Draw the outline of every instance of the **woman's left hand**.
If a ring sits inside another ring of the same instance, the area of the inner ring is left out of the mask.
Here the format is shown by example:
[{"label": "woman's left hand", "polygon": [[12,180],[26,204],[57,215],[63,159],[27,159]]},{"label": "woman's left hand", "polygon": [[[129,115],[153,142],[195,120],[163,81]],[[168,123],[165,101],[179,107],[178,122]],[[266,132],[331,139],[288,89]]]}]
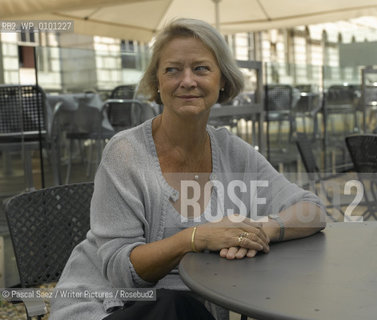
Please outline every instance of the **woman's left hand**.
[{"label": "woman's left hand", "polygon": [[221,249],[220,254],[221,257],[228,259],[241,259],[245,257],[245,256],[251,258],[255,256],[257,252],[256,250],[243,248],[241,247],[231,247],[229,248],[225,248]]},{"label": "woman's left hand", "polygon": [[[255,257],[258,252],[258,251],[253,249],[249,249],[237,246],[237,247],[224,248],[220,250],[220,256],[222,257],[230,260],[235,259],[242,259],[246,257],[251,258]],[[270,237],[270,233],[268,228],[264,228],[267,226],[266,225],[265,223],[264,226],[263,230],[268,236],[269,239]]]}]

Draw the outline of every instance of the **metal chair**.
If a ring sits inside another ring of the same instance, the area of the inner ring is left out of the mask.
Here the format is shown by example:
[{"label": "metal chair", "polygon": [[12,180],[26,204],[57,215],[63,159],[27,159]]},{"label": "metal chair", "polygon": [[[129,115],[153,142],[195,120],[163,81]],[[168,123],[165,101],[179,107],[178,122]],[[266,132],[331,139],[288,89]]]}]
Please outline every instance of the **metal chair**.
[{"label": "metal chair", "polygon": [[[334,115],[352,115],[353,119],[353,127],[347,131],[350,132],[355,132],[359,131],[359,128],[357,118],[357,106],[360,94],[358,86],[346,84],[342,85],[333,85],[328,88],[327,92],[324,93],[324,103],[322,111],[323,113],[323,119],[325,134],[328,130],[328,121],[332,119],[329,118]],[[335,128],[335,122],[332,120],[331,125],[333,135],[336,131]]]},{"label": "metal chair", "polygon": [[[106,120],[105,106],[97,93],[86,92],[88,93],[69,94],[58,96],[48,96],[49,103],[54,105],[53,110],[54,120],[55,126],[60,134],[64,132],[61,141],[65,138],[68,142],[68,155],[67,168],[65,180],[67,185],[70,181],[75,143],[78,144],[82,162],[87,162],[87,177],[91,179],[93,171],[93,167],[98,165],[100,160],[105,140],[109,139],[114,135],[114,131]],[[89,142],[88,155],[86,158],[84,155],[83,146],[84,142]]]},{"label": "metal chair", "polygon": [[[327,181],[344,176],[345,173],[331,174],[332,175],[323,176],[320,171],[315,158],[313,151],[313,147],[312,143],[308,139],[306,134],[301,132],[296,132],[296,145],[302,160],[305,169],[308,175],[309,183],[303,187],[307,187],[313,191],[316,195],[322,198],[328,202],[325,208],[332,209],[336,209],[344,216],[345,213],[342,207],[347,206],[351,203],[352,199],[347,198],[349,197],[344,197],[339,194],[333,195],[324,182]],[[333,216],[329,215],[331,219],[335,220]]]},{"label": "metal chair", "polygon": [[[55,143],[51,128],[51,123],[48,123],[48,111],[46,107],[46,96],[43,90],[39,86],[31,85],[0,85],[0,150],[4,151],[2,156],[7,157],[7,152],[16,151],[21,151],[23,157],[26,188],[30,190],[34,189],[32,169],[32,151],[40,151],[42,175],[43,173],[43,165],[42,148],[46,148],[50,155],[55,184],[59,184],[58,161],[56,157]],[[5,170],[11,171],[9,167]]]},{"label": "metal chair", "polygon": [[[357,119],[357,106],[360,95],[359,87],[355,85],[345,84],[343,85],[334,85],[330,86],[324,96],[324,106],[323,110],[324,122],[324,128],[327,132],[327,123],[330,117],[331,116],[337,114],[345,115],[350,114],[352,115],[354,120],[353,127],[350,132],[359,132],[359,127]],[[335,134],[335,125],[336,124],[332,123],[332,130]]]},{"label": "metal chair", "polygon": [[[288,167],[296,164],[297,156],[294,151],[295,147],[293,143],[296,130],[296,121],[294,111],[294,107],[299,98],[299,91],[291,86],[282,84],[275,85],[269,85],[265,86],[265,106],[264,121],[267,122],[266,133],[267,153],[267,157],[273,166],[281,172],[282,172]],[[273,133],[276,138],[272,139],[271,123],[277,123],[278,127]],[[283,123],[288,123],[289,127],[288,134],[284,134],[283,127]],[[284,135],[288,138],[283,139]]]},{"label": "metal chair", "polygon": [[[361,92],[361,98],[358,107],[361,111],[363,115],[363,127],[364,133],[369,132],[377,133],[377,68],[367,67],[361,70],[362,81]],[[366,120],[368,116],[368,121]]]},{"label": "metal chair", "polygon": [[[82,183],[78,184],[64,185],[21,194],[10,198],[5,205],[5,211],[16,259],[22,288],[31,288],[47,283],[52,283],[58,280],[73,248],[84,239],[89,228],[90,203],[93,191],[93,183]],[[28,318],[41,315],[47,313],[43,300],[33,301],[25,299],[24,302]]]},{"label": "metal chair", "polygon": [[282,132],[282,122],[287,121],[289,124],[289,132],[288,141],[290,142],[296,129],[296,125],[295,118],[293,112],[294,104],[293,88],[289,85],[282,85],[267,85],[265,89],[266,91],[265,104],[266,102],[266,110],[265,119],[268,123],[273,122],[278,122],[278,135],[277,137],[278,141],[279,146],[281,142]]},{"label": "metal chair", "polygon": [[306,118],[313,119],[313,129],[312,140],[315,140],[319,134],[318,121],[318,114],[322,107],[322,100],[320,95],[317,89],[312,85],[296,85],[296,89],[300,90],[300,98],[297,103],[294,109],[295,118],[300,117],[302,118],[304,132],[307,133]]},{"label": "metal chair", "polygon": [[[331,166],[335,171],[335,168],[346,167],[351,161],[349,157],[345,143],[345,136],[358,132],[359,132],[359,127],[357,117],[357,106],[359,102],[360,95],[359,86],[355,85],[346,84],[342,85],[334,85],[330,86],[324,96],[324,101],[322,111],[323,115],[324,147],[325,151],[330,150],[331,154]],[[343,126],[346,125],[341,131],[336,130],[336,123],[342,123]],[[351,127],[348,126],[349,123],[346,117],[350,115],[352,116],[353,120]],[[343,122],[335,121],[337,116],[343,116]],[[331,132],[329,132],[328,127],[329,121],[331,125]],[[336,156],[340,154],[340,158]]]},{"label": "metal chair", "polygon": [[353,135],[345,138],[346,144],[359,179],[363,186],[364,191],[363,196],[365,201],[366,209],[363,214],[369,213],[364,217],[367,219],[372,216],[377,219],[377,134],[363,134],[361,135]]},{"label": "metal chair", "polygon": [[[144,106],[140,101],[131,99],[110,99],[105,102],[105,106],[108,118],[111,125],[116,132],[130,128],[134,127],[143,122],[142,117]],[[153,112],[152,115],[153,118]]]},{"label": "metal chair", "polygon": [[136,89],[136,85],[119,85],[112,90],[110,97],[110,99],[134,99]]},{"label": "metal chair", "polygon": [[105,102],[106,106],[106,109],[109,120],[115,131],[119,131],[134,127],[140,124],[146,120],[154,117],[158,113],[147,102],[141,101],[136,98],[136,85],[120,85],[113,89],[110,96],[110,99]]}]

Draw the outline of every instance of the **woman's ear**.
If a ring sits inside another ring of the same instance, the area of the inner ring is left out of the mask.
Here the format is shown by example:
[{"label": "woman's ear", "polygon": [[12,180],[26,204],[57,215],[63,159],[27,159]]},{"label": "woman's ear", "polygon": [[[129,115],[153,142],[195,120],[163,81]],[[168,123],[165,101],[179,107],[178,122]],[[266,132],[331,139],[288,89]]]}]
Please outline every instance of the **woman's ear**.
[{"label": "woman's ear", "polygon": [[220,88],[225,88],[225,84],[226,82],[223,76],[221,78],[220,84]]}]

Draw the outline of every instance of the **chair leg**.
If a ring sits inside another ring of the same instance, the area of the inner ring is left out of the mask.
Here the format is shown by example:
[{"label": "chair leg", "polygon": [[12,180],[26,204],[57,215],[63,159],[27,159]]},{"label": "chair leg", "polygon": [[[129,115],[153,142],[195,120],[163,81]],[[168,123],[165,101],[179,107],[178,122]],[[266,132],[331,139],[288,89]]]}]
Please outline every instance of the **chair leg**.
[{"label": "chair leg", "polygon": [[239,125],[240,125],[239,121],[236,120],[235,124],[236,130],[237,137],[238,135],[240,138],[241,134],[240,127]]},{"label": "chair leg", "polygon": [[92,141],[91,139],[88,153],[87,162],[87,167],[86,174],[88,178],[90,177],[92,172],[93,158],[93,140]]},{"label": "chair leg", "polygon": [[291,114],[288,121],[289,123],[289,131],[288,142],[292,142],[294,133],[296,132],[297,128],[296,120]]},{"label": "chair leg", "polygon": [[30,300],[24,299],[23,301],[26,313],[27,319],[33,320],[31,319],[36,316],[38,320],[40,320],[46,315],[47,311],[46,305],[44,301],[42,299],[36,300]]},{"label": "chair leg", "polygon": [[313,116],[313,133],[312,140],[315,141],[317,137],[318,133],[318,121],[317,114],[316,114],[314,115]]},{"label": "chair leg", "polygon": [[332,116],[330,121],[332,134],[335,135],[336,133],[335,122],[333,118]]},{"label": "chair leg", "polygon": [[[257,143],[257,139],[255,138],[257,130],[256,132],[256,125],[257,121],[256,121],[255,117],[252,118],[251,127],[251,140],[253,141],[253,145],[256,145]],[[261,146],[257,146],[260,148],[261,148]],[[258,139],[260,138],[258,135]]]},{"label": "chair leg", "polygon": [[69,184],[70,177],[72,164],[72,160],[73,146],[74,140],[72,139],[70,139],[69,148],[69,152],[67,168],[65,183],[65,184]]},{"label": "chair leg", "polygon": [[84,164],[86,160],[85,151],[85,140],[81,140],[81,138],[78,142],[80,155],[81,159],[81,163]]},{"label": "chair leg", "polygon": [[353,120],[352,118],[353,123],[353,127],[351,131],[351,132],[355,133],[358,132],[357,125],[357,117],[355,113],[353,113],[352,116]]},{"label": "chair leg", "polygon": [[306,136],[307,133],[306,124],[306,118],[304,113],[302,116],[303,130]]},{"label": "chair leg", "polygon": [[11,154],[10,152],[6,150],[2,150],[2,153],[4,176],[11,176],[13,173],[12,162],[11,158]]},{"label": "chair leg", "polygon": [[24,153],[24,169],[25,181],[27,186],[27,190],[34,190],[33,176],[32,169],[32,160],[31,151],[29,150],[25,150]]},{"label": "chair leg", "polygon": [[104,147],[104,139],[98,139],[96,146],[97,148],[97,155],[95,165],[96,166],[95,169],[96,170],[99,165],[100,161],[101,161],[102,151]]},{"label": "chair leg", "polygon": [[281,139],[282,131],[281,133],[282,129],[282,122],[280,121],[278,121],[278,135],[277,139],[278,145],[281,145]]},{"label": "chair leg", "polygon": [[49,157],[51,160],[51,165],[53,173],[54,186],[55,185],[61,185],[62,181],[61,173],[60,154],[60,147],[59,143],[57,143],[53,142],[50,153]]}]

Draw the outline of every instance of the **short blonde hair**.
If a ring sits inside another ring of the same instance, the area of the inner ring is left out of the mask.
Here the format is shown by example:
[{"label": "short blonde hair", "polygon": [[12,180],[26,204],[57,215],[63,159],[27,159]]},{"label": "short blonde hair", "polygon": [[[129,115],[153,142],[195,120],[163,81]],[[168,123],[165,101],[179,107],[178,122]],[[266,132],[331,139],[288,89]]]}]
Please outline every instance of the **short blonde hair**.
[{"label": "short blonde hair", "polygon": [[148,97],[150,101],[155,101],[160,104],[162,103],[158,90],[158,83],[157,74],[161,52],[166,44],[175,38],[180,37],[192,37],[201,40],[212,52],[217,60],[223,79],[225,83],[223,91],[220,91],[218,102],[221,103],[229,101],[238,95],[242,90],[244,86],[244,79],[242,74],[233,58],[229,48],[222,35],[213,27],[209,24],[201,20],[180,18],[169,23],[157,36],[153,45],[153,51],[151,59],[141,80],[139,86],[138,91]]}]

